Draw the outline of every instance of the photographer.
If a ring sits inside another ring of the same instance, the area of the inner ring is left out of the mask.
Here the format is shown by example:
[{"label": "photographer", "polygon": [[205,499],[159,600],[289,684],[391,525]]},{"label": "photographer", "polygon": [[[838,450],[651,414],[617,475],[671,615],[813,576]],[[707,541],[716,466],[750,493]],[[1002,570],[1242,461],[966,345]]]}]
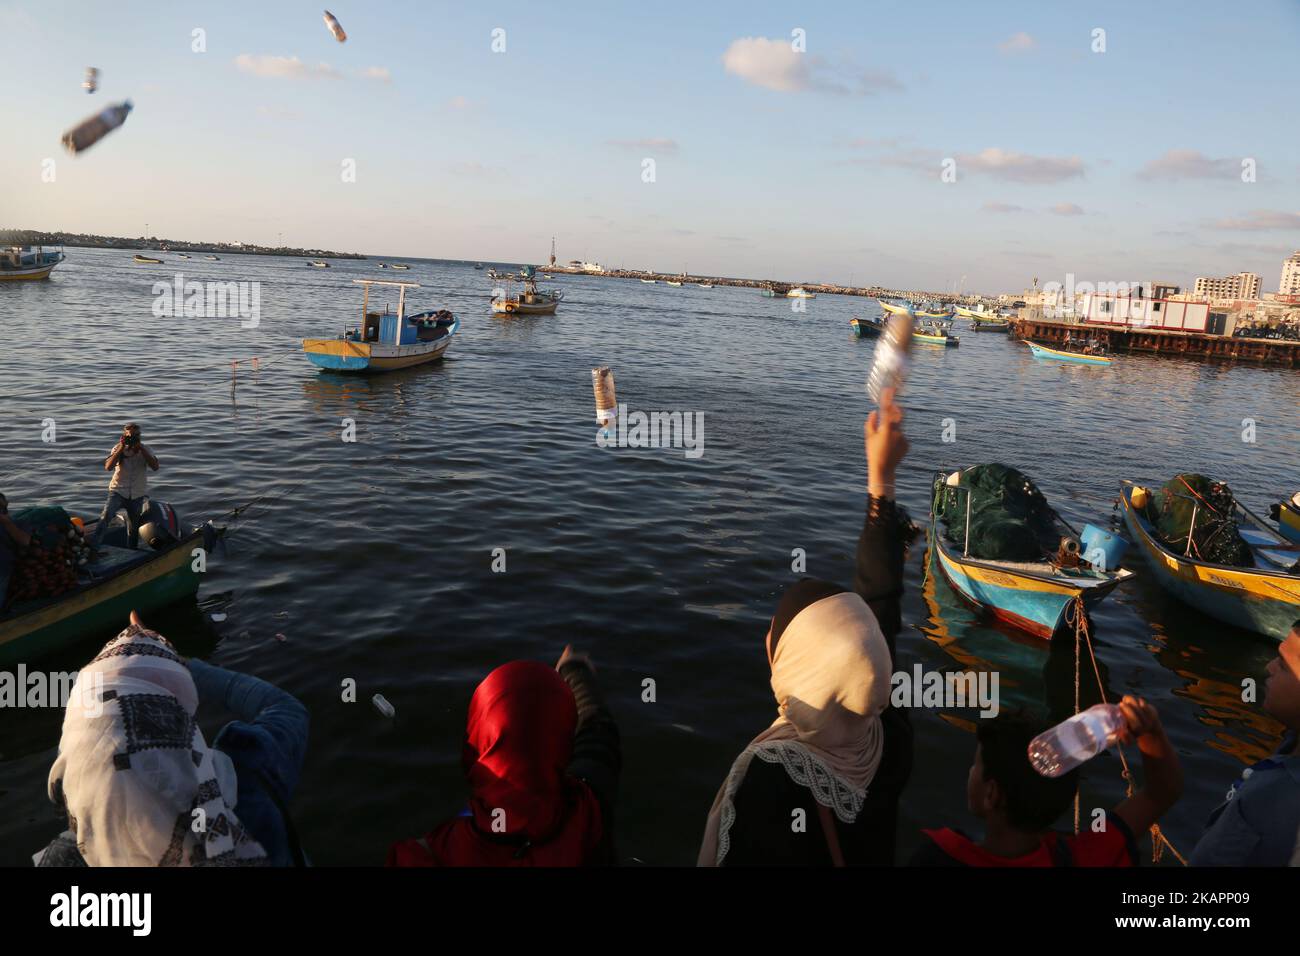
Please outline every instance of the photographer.
[{"label": "photographer", "polygon": [[98,523],[90,539],[90,547],[97,549],[104,534],[119,511],[125,510],[127,517],[128,545],[132,550],[138,546],[140,518],[147,487],[146,467],[155,471],[159,469],[159,462],[148,447],[142,443],[140,426],[129,422],[124,428],[122,436],[105,461],[104,469],[113,471],[108,498]]}]

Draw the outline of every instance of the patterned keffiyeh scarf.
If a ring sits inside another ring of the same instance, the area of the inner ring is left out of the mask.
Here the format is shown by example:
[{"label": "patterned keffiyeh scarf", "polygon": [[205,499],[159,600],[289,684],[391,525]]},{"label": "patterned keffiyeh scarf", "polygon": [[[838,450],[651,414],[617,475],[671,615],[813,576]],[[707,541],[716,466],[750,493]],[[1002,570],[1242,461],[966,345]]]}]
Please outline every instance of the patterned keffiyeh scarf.
[{"label": "patterned keffiyeh scarf", "polygon": [[114,638],[79,674],[65,713],[59,750],[48,780],[50,798],[65,809],[79,852],[89,866],[244,866],[268,864],[264,848],[246,831],[231,808],[238,798],[234,768],[226,754],[209,748],[194,718],[199,698],[190,672],[168,641],[156,633],[133,625]]}]

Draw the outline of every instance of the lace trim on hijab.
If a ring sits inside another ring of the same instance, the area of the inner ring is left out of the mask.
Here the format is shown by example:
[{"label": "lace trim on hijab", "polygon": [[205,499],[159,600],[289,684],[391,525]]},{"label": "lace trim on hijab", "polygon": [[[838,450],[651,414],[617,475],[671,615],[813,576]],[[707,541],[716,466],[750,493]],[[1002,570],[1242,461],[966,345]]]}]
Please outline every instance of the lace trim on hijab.
[{"label": "lace trim on hijab", "polygon": [[727,782],[720,815],[716,864],[720,866],[730,848],[729,831],[735,820],[734,796],[743,780],[751,759],[755,756],[767,763],[781,764],[791,780],[810,791],[818,803],[833,810],[841,822],[852,824],[860,814],[867,792],[854,790],[832,773],[824,763],[799,743],[788,741],[770,741],[747,747],[737,760]]}]

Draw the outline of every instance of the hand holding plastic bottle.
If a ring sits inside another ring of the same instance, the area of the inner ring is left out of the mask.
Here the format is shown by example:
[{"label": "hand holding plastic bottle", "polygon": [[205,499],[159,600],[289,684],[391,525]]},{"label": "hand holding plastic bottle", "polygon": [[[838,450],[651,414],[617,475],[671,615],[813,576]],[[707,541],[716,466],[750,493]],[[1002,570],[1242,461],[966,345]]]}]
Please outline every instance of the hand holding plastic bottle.
[{"label": "hand holding plastic bottle", "polygon": [[895,493],[895,475],[897,468],[911,447],[902,429],[903,413],[901,406],[895,404],[895,388],[886,388],[881,393],[879,409],[870,413],[864,425],[865,448],[868,467],[868,490],[873,496],[893,498]]}]

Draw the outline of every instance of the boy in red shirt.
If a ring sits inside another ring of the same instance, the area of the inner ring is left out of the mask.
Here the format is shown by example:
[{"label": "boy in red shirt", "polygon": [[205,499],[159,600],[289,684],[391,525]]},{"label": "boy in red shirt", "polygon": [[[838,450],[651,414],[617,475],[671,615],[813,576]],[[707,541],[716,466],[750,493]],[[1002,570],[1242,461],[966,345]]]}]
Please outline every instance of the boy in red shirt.
[{"label": "boy in red shirt", "polygon": [[1138,863],[1137,839],[1177,801],[1182,791],[1182,770],[1154,707],[1138,697],[1125,696],[1119,705],[1127,723],[1118,740],[1125,744],[1136,741],[1143,758],[1145,785],[1106,814],[1100,829],[1094,831],[1090,814],[1083,812],[1079,835],[1061,835],[1050,827],[1072,804],[1077,784],[1077,769],[1057,778],[1041,777],[1028,761],[1028,743],[1049,725],[1008,714],[979,723],[978,742],[967,785],[968,807],[985,822],[985,838],[979,843],[953,829],[925,830],[926,842],[915,852],[910,865],[973,866],[1132,866]]}]

